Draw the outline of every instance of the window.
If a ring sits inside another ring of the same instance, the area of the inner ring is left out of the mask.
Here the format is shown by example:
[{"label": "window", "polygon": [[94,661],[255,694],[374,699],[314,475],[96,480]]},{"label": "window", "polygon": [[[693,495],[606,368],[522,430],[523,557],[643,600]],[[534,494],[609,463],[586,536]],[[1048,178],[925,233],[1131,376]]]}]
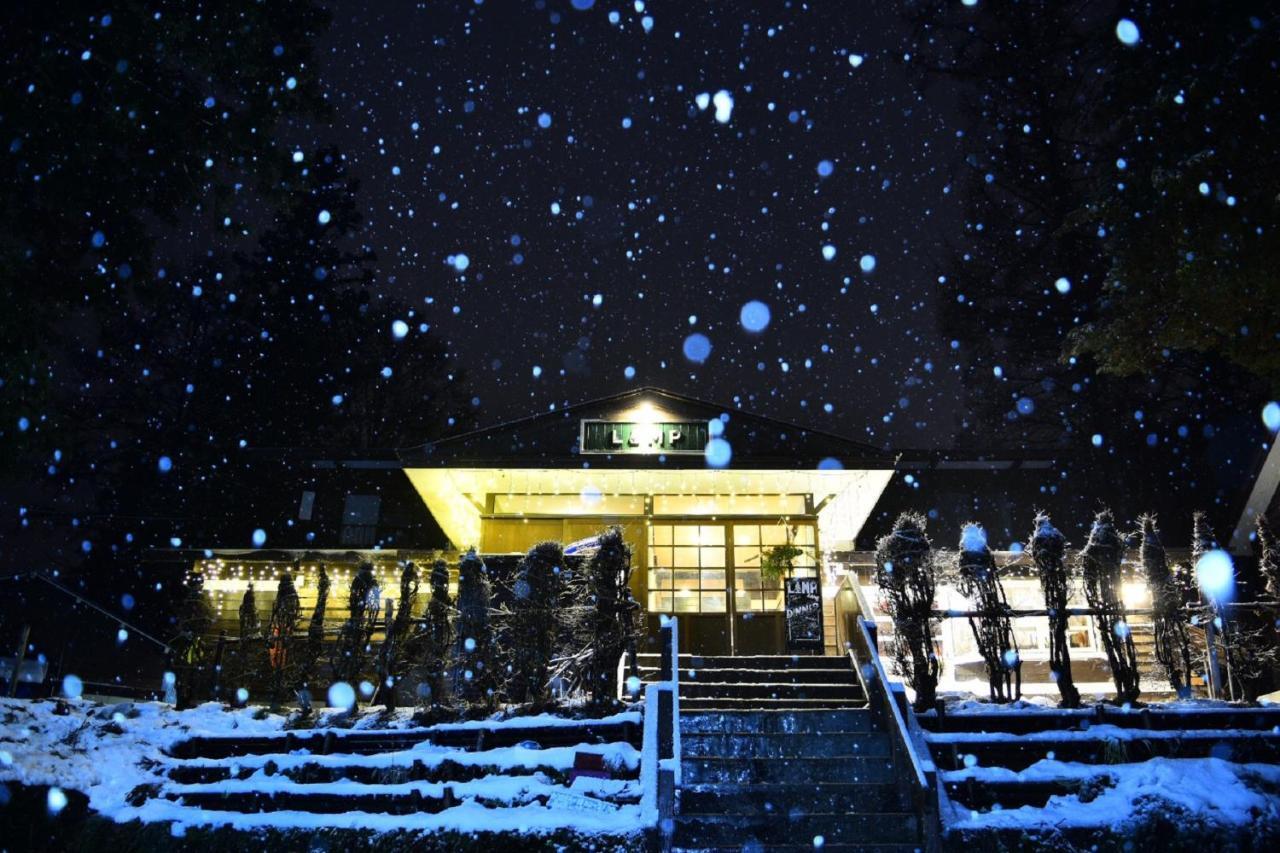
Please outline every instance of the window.
[{"label": "window", "polygon": [[649,611],[666,613],[725,613],[727,609],[727,575],[724,525],[702,525],[690,524],[664,525],[654,524],[649,529]]},{"label": "window", "polygon": [[723,613],[727,611],[731,577],[734,612],[780,612],[785,604],[782,580],[764,580],[760,568],[762,557],[770,548],[790,542],[802,551],[793,561],[793,577],[817,577],[816,530],[812,522],[788,525],[777,523],[726,523],[719,524],[652,524],[649,536],[649,611],[660,613]]},{"label": "window", "polygon": [[811,524],[787,524],[771,522],[765,524],[733,523],[733,552],[735,588],[734,598],[735,610],[763,612],[782,611],[784,604],[783,585],[781,580],[766,580],[761,573],[761,565],[770,549],[787,544],[788,540],[802,552],[792,560],[794,577],[817,577],[815,527]]},{"label": "window", "polygon": [[376,531],[380,510],[380,495],[360,495],[348,494],[345,500],[340,541],[341,545],[359,546],[372,545],[376,538]]}]

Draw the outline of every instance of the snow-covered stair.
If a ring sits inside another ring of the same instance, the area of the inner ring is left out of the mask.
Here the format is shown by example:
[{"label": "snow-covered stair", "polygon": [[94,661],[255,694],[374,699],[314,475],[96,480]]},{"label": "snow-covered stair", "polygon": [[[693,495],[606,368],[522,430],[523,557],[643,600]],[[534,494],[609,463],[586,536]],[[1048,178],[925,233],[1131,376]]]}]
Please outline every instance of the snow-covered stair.
[{"label": "snow-covered stair", "polygon": [[[952,843],[962,843],[982,832],[1008,834],[1011,839],[1031,827],[1056,827],[1085,841],[1101,831],[1117,831],[1118,822],[1136,811],[1131,801],[1144,795],[1170,794],[1225,821],[1236,820],[1224,810],[1229,803],[1265,802],[1269,796],[1249,792],[1248,780],[1265,779],[1268,786],[1280,785],[1280,709],[1230,707],[1220,703],[1187,702],[1130,710],[1103,707],[1069,710],[1024,706],[965,709],[971,711],[919,717],[952,808],[946,819]],[[1247,811],[1236,822],[1246,824],[1253,819]]]},{"label": "snow-covered stair", "polygon": [[868,708],[819,710],[696,712],[682,715],[681,728],[683,779],[673,841],[675,849],[740,851],[782,849],[886,851],[906,853],[920,848],[918,818],[900,796],[887,734],[879,730]]},{"label": "snow-covered stair", "polygon": [[641,731],[638,714],[623,714],[600,721],[469,723],[400,730],[307,730],[271,736],[194,738],[174,745],[165,758],[161,785],[134,792],[133,803],[155,819],[247,826],[306,827],[332,826],[370,829],[547,830],[562,828],[592,832],[641,831],[639,773]]},{"label": "snow-covered stair", "polygon": [[[706,656],[681,654],[679,658],[680,702],[682,711],[739,710],[812,710],[863,707],[865,697],[848,658],[807,655],[752,656]],[[641,679],[650,683],[658,678],[659,659],[657,655],[643,654],[638,656]]]}]

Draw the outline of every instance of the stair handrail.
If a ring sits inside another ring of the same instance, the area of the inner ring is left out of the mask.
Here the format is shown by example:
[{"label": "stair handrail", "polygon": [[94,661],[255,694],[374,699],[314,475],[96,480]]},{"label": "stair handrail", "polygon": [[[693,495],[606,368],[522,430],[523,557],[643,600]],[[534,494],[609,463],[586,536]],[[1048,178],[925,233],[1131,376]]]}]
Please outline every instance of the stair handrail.
[{"label": "stair handrail", "polygon": [[[847,651],[859,682],[870,706],[878,708],[885,720],[896,771],[921,821],[921,838],[927,851],[937,850],[939,812],[937,792],[937,769],[931,758],[922,757],[923,737],[907,703],[904,686],[890,680],[882,662],[873,632],[875,624],[858,612],[852,621]],[[904,776],[902,769],[904,765],[909,772]]]},{"label": "stair handrail", "polygon": [[[896,749],[900,749],[907,757],[916,786],[927,791],[930,787],[926,776],[925,763],[918,753],[914,739],[898,702],[894,700],[894,690],[875,647],[865,617],[859,616],[857,620],[858,632],[856,636],[859,641],[855,645],[865,651],[865,663],[872,667],[872,677],[863,679],[869,702],[874,692],[886,709],[886,719],[890,724],[891,739]],[[850,653],[854,659],[855,667],[862,673],[857,656],[851,648]]]}]

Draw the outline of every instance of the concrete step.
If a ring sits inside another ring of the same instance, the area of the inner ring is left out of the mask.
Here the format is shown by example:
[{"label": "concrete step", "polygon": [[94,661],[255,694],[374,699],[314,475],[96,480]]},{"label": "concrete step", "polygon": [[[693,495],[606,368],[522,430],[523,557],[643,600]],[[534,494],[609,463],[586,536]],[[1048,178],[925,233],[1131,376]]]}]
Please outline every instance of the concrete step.
[{"label": "concrete step", "polygon": [[1024,806],[1043,808],[1051,797],[1079,794],[1083,782],[1080,778],[1030,781],[1022,780],[980,781],[969,779],[945,782],[946,791],[954,802],[968,809],[986,811],[996,807],[1003,809],[1014,809]]},{"label": "concrete step", "polygon": [[685,847],[676,845],[671,848],[675,853],[740,853],[813,853],[819,849],[823,853],[923,853],[923,849],[919,843],[903,844],[828,843],[824,842],[821,847],[815,847],[813,842],[801,844],[762,844],[754,842],[724,846],[706,845]]},{"label": "concrete step", "polygon": [[787,815],[813,813],[894,811],[901,807],[899,791],[894,783],[842,783],[811,782],[804,784],[735,785],[685,785],[680,792],[681,812],[700,814],[764,814]]},{"label": "concrete step", "polygon": [[681,733],[682,754],[686,757],[718,757],[815,758],[836,754],[887,757],[891,755],[888,735],[876,732],[847,732],[828,730],[819,735],[780,733]]},{"label": "concrete step", "polygon": [[[763,669],[729,668],[694,669],[682,667],[680,674],[681,685],[696,683],[754,683],[758,682],[779,683],[858,683],[855,674],[849,666],[837,668]],[[660,679],[658,669],[641,668],[640,679],[646,683],[652,683]]]},{"label": "concrete step", "polygon": [[817,781],[886,783],[894,780],[892,759],[884,757],[867,757],[852,755],[836,755],[817,758],[793,758],[779,759],[748,757],[682,757],[683,784],[692,785],[699,784],[712,785],[801,784]]},{"label": "concrete step", "polygon": [[603,723],[553,726],[513,725],[492,728],[443,726],[425,729],[356,731],[312,730],[288,731],[279,735],[194,737],[174,744],[167,753],[176,758],[213,758],[295,752],[303,749],[314,754],[369,754],[407,750],[423,744],[473,751],[509,746],[532,740],[544,748],[589,743],[625,741],[640,747],[643,727],[637,723]]},{"label": "concrete step", "polygon": [[772,733],[819,734],[828,731],[867,732],[875,728],[874,718],[867,708],[769,710],[741,709],[704,712],[691,711],[682,700],[681,726],[682,738],[692,733],[735,733],[765,734]]},{"label": "concrete step", "polygon": [[[294,756],[278,765],[268,756],[263,756],[265,763],[239,763],[234,759],[175,762],[168,767],[165,775],[176,784],[212,783],[230,779],[247,779],[260,771],[267,776],[277,776],[302,784],[339,782],[345,780],[362,784],[397,784],[411,782],[463,782],[506,772],[507,768],[482,761],[461,761],[419,758],[411,752],[395,756],[393,761],[363,762],[360,756],[337,755],[299,761]],[[543,773],[554,778],[564,774],[557,764],[535,765],[531,763],[518,772],[530,774]],[[617,771],[618,778],[634,778],[635,772]]]},{"label": "concrete step", "polygon": [[794,844],[808,840],[810,849],[827,849],[828,844],[853,844],[900,843],[917,840],[919,823],[915,814],[899,812],[878,812],[874,813],[814,813],[792,817],[763,814],[754,816],[681,814],[677,817],[673,843],[680,847],[736,846],[740,849],[751,849],[756,844]]},{"label": "concrete step", "polygon": [[189,807],[215,811],[229,811],[247,814],[276,811],[294,811],[329,814],[340,814],[355,811],[368,813],[391,814],[438,813],[457,804],[457,800],[447,796],[400,795],[349,793],[338,794],[285,791],[243,791],[239,792],[190,792],[166,795],[166,799],[178,801]]},{"label": "concrete step", "polygon": [[819,850],[823,853],[923,853],[923,847],[918,843],[906,844],[824,843],[818,848],[811,842],[803,844],[765,844],[752,841],[747,843],[725,846],[710,845],[692,846],[672,846],[673,853],[814,853]]},{"label": "concrete step", "polygon": [[966,756],[973,756],[979,766],[999,766],[1019,771],[1050,755],[1058,761],[1100,764],[1139,762],[1155,757],[1176,758],[1214,757],[1233,762],[1280,764],[1280,733],[1217,731],[1150,732],[1147,736],[1122,739],[1110,739],[1104,735],[1087,739],[1072,737],[1028,740],[1014,737],[993,738],[979,734],[945,735],[946,741],[931,740],[930,749],[939,770],[958,770],[966,767]]},{"label": "concrete step", "polygon": [[714,683],[691,681],[680,685],[680,700],[704,698],[729,699],[829,699],[858,702],[865,699],[861,686],[855,683],[798,684],[758,682],[748,683]]},{"label": "concrete step", "polygon": [[799,710],[839,710],[845,708],[854,708],[865,707],[865,700],[766,698],[751,699],[717,698],[687,698],[681,697],[681,712],[734,711],[769,710],[776,711]]},{"label": "concrete step", "polygon": [[[849,668],[849,659],[844,656],[801,655],[739,656],[716,656],[681,654],[678,659],[680,668],[697,669],[727,668],[734,669],[826,669]],[[657,670],[660,666],[660,655],[647,653],[637,655],[637,663],[641,668]]]}]

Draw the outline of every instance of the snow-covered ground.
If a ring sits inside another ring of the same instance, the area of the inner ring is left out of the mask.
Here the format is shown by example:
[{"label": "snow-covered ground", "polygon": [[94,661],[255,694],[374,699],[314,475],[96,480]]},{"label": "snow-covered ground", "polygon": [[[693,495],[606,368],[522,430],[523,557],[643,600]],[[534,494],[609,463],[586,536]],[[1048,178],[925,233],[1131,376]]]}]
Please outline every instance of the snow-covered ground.
[{"label": "snow-covered ground", "polygon": [[[538,748],[534,743],[470,752],[422,742],[405,749],[368,754],[311,755],[302,750],[227,759],[174,759],[164,753],[172,745],[192,737],[279,736],[284,741],[286,718],[252,708],[233,711],[213,702],[181,713],[162,703],[101,704],[83,699],[62,702],[0,699],[0,781],[30,786],[53,786],[48,805],[53,812],[65,804],[60,792],[73,789],[88,795],[90,808],[113,821],[170,822],[176,835],[188,826],[297,829],[356,828],[374,831],[421,830],[549,832],[559,830],[616,835],[644,831],[638,799],[640,785],[636,780],[578,778],[569,786],[546,776],[546,770],[569,771],[578,752],[602,754],[605,765],[634,776],[640,760],[639,751],[625,743]],[[207,793],[286,793],[441,796],[446,783],[365,784],[344,780],[302,785],[280,772],[306,764],[324,767],[371,767],[436,766],[444,762],[490,768],[493,772],[471,780],[447,783],[457,804],[436,814],[396,815],[353,811],[338,815],[282,810],[248,814],[190,807],[177,800],[154,796],[129,802],[129,794],[144,785],[171,795]],[[354,731],[387,728],[406,733],[415,732],[408,710],[394,716],[372,713],[341,721],[350,728],[328,728],[340,739]],[[171,766],[210,766],[232,762],[240,778],[197,784],[177,784],[164,775]],[[430,730],[562,726],[581,722],[548,715],[437,725]],[[639,712],[623,712],[601,721],[641,723]],[[322,715],[319,728],[338,721],[338,713]]]},{"label": "snow-covered ground", "polygon": [[[102,705],[88,700],[44,701],[0,699],[0,782],[11,781],[26,785],[45,785],[80,791],[89,797],[91,807],[103,815],[121,820],[131,819],[127,795],[138,786],[162,782],[156,771],[164,750],[179,741],[193,736],[230,734],[255,735],[281,732],[286,719],[278,714],[255,720],[255,709],[227,710],[213,702],[181,713],[162,703],[137,703]],[[142,766],[144,759],[152,765],[149,769]],[[55,713],[58,708],[66,709],[66,714]]]}]

